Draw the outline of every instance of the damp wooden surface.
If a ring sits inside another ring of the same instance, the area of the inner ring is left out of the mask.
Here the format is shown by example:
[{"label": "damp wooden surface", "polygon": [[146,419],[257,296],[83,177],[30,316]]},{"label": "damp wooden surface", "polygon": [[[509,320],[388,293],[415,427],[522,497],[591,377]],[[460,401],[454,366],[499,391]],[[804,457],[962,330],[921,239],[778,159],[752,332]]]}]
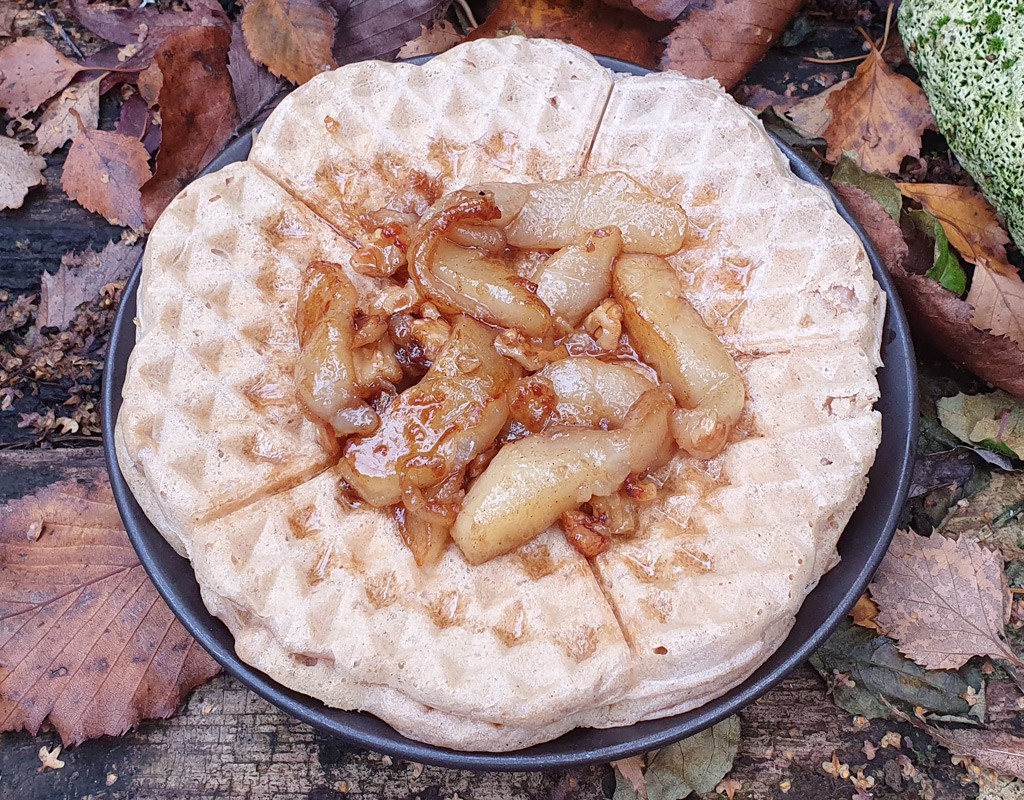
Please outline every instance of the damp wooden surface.
[{"label": "damp wooden surface", "polygon": [[[91,741],[60,754],[66,765],[60,770],[40,770],[39,749],[60,744],[54,732],[4,734],[0,738],[0,800],[329,800],[336,798],[396,800],[593,800],[612,797],[615,782],[612,769],[606,765],[547,773],[475,773],[420,766],[355,749],[286,716],[231,678],[222,676],[195,691],[175,717],[147,722],[125,736]],[[857,793],[850,782],[830,777],[821,766],[835,754],[855,772],[859,766],[876,781],[867,794],[875,800],[955,800],[976,797],[977,788],[960,784],[961,769],[951,763],[950,755],[909,726],[876,720],[864,727],[830,701],[824,682],[806,664],[741,714],[742,744],[731,777],[740,783],[735,795],[742,800],[847,800]],[[56,480],[84,478],[104,467],[99,448],[72,449],[0,452],[0,502],[19,497]],[[877,745],[890,729],[910,738],[901,751],[885,747],[870,762],[864,752],[865,741]],[[917,781],[907,778],[896,759],[901,753],[910,756]],[[999,713],[990,700],[990,715]]]}]

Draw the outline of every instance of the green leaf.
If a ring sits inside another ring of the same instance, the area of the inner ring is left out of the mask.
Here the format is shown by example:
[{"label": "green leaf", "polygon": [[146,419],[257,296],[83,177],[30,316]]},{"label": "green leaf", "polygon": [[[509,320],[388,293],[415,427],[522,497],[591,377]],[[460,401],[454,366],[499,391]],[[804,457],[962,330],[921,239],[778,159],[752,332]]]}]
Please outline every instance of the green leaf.
[{"label": "green leaf", "polygon": [[939,399],[937,403],[937,412],[942,425],[964,442],[978,445],[1013,458],[1021,458],[1024,454],[1024,406],[1005,392],[998,390],[989,394],[971,395],[960,394]]},{"label": "green leaf", "polygon": [[849,713],[870,718],[887,718],[890,712],[879,696],[883,696],[894,705],[912,712],[916,705],[934,713],[966,716],[971,709],[962,695],[967,692],[969,684],[959,672],[947,670],[927,670],[901,655],[892,640],[846,621],[809,660],[826,681],[834,681],[834,671],[850,677],[836,683],[833,694],[836,704]]},{"label": "green leaf", "polygon": [[831,180],[832,184],[843,183],[855,186],[866,192],[881,205],[897,224],[899,224],[902,206],[902,194],[896,183],[885,176],[878,173],[871,173],[863,171],[859,166],[854,153],[844,153],[837,164],[833,171]]},{"label": "green leaf", "polygon": [[966,274],[956,255],[950,248],[947,237],[939,221],[926,210],[910,210],[908,214],[920,230],[933,238],[935,242],[934,251],[934,266],[926,272],[927,276],[958,296],[962,295],[966,289]]},{"label": "green leaf", "polygon": [[732,768],[740,740],[740,722],[738,716],[732,716],[708,729],[680,742],[659,750],[651,762],[646,773],[649,800],[681,800],[694,792],[701,794],[711,792]]}]

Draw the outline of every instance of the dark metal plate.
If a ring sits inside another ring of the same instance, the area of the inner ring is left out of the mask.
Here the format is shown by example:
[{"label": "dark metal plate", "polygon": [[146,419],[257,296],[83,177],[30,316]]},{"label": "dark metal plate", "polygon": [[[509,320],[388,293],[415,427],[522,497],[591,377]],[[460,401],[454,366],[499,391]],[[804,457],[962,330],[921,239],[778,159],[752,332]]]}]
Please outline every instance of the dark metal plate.
[{"label": "dark metal plate", "polygon": [[[829,192],[838,210],[863,241],[876,278],[888,297],[882,349],[884,366],[878,373],[881,396],[876,408],[882,413],[882,437],[866,493],[837,544],[842,561],[822,577],[797,614],[795,625],[783,645],[743,683],[699,708],[683,714],[612,729],[576,729],[555,740],[518,751],[503,753],[461,752],[427,745],[404,737],[372,715],[329,708],[313,698],[287,689],[236,657],[232,633],[205,609],[190,563],[175,553],[140,509],[122,475],[114,454],[113,435],[128,358],[135,342],[134,320],[141,262],[126,285],[112,333],[103,380],[102,421],[105,456],[116,501],[131,540],[146,571],[165,600],[192,635],[236,678],[290,715],[353,744],[403,759],[452,768],[517,771],[540,770],[607,762],[658,748],[693,734],[730,715],[764,694],[811,654],[829,636],[862,593],[889,546],[907,492],[912,469],[918,418],[916,367],[909,330],[895,289],[870,240],[815,169],[776,138],[797,176]],[[231,144],[207,169],[207,173],[247,157],[252,144],[251,132]],[[599,58],[603,65],[620,73],[645,74],[648,70],[613,59]]]}]

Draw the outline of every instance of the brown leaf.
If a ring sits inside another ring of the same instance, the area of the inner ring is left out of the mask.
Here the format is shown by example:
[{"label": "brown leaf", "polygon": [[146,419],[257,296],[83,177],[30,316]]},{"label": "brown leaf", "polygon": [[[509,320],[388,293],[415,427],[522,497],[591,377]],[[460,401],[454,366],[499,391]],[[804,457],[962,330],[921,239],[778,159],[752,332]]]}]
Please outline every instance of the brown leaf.
[{"label": "brown leaf", "polygon": [[691,0],[605,0],[606,3],[622,8],[634,8],[652,19],[663,21],[674,20],[695,4]]},{"label": "brown leaf", "polygon": [[654,69],[664,48],[660,42],[671,30],[671,24],[654,21],[633,12],[608,7],[598,0],[500,0],[496,8],[479,27],[470,34],[469,39],[491,38],[516,26],[526,35],[567,41],[593,53],[617,58]]},{"label": "brown leaf", "polygon": [[187,693],[219,672],[216,662],[197,645],[165,605],[146,576],[124,532],[105,475],[98,469],[93,482],[60,482],[0,508],[0,573],[4,574],[0,605],[0,662],[6,666],[0,678],[0,731],[26,730],[35,735],[47,720],[67,745],[104,735],[120,735],[143,719],[169,717]]},{"label": "brown leaf", "polygon": [[648,796],[644,771],[644,760],[642,756],[635,756],[612,762],[611,766],[627,781],[641,800],[648,800]]},{"label": "brown leaf", "polygon": [[897,173],[904,156],[919,156],[923,130],[934,127],[934,120],[924,91],[911,80],[892,71],[873,47],[852,78],[840,84],[840,88],[830,94],[826,107],[833,117],[823,135],[828,143],[827,159],[835,164],[845,151],[857,152],[861,168],[868,172]]},{"label": "brown leaf", "polygon": [[105,285],[126,279],[141,255],[142,245],[130,246],[110,241],[100,253],[88,250],[75,260],[81,262],[74,267],[63,263],[55,274],[43,272],[41,280],[40,302],[36,317],[36,330],[52,326],[64,329],[72,319],[78,306],[95,298]]},{"label": "brown leaf", "polygon": [[[101,78],[98,77],[88,81],[74,84],[65,89],[60,96],[49,104],[40,117],[37,125],[34,152],[41,155],[45,155],[63,146],[78,130],[78,119],[86,129],[96,129],[98,122]],[[72,109],[76,112],[77,117],[71,113]]]},{"label": "brown leaf", "polygon": [[941,536],[922,537],[911,531],[898,531],[870,587],[871,595],[882,610],[876,621],[885,633],[896,640],[901,652],[928,669],[957,669],[974,656],[985,655],[1018,661],[1002,637],[1010,609],[1010,597],[1000,556],[967,539],[952,540]]},{"label": "brown leaf", "polygon": [[83,129],[75,135],[64,166],[62,187],[67,195],[87,209],[101,215],[111,223],[141,230],[144,225],[140,188],[151,176],[146,149],[137,139],[113,132]]},{"label": "brown leaf", "polygon": [[236,21],[233,26],[229,52],[228,71],[230,75],[239,116],[244,124],[254,119],[278,93],[284,84],[280,79],[271,75],[269,71],[254,60],[247,47],[240,23]]},{"label": "brown leaf", "polygon": [[243,9],[241,24],[246,44],[255,59],[269,68],[272,73],[298,84],[304,83],[319,73],[337,66],[332,53],[337,17],[327,0],[248,0]]},{"label": "brown leaf", "polygon": [[389,59],[394,57],[402,44],[415,36],[422,26],[432,23],[445,3],[440,0],[328,0],[339,18],[339,25],[333,48],[334,57],[340,65],[368,59]]},{"label": "brown leaf", "polygon": [[1005,246],[1010,240],[995,211],[981,193],[960,185],[899,183],[899,187],[906,197],[916,200],[939,220],[951,245],[967,260],[977,266],[967,301],[975,309],[972,321],[980,330],[990,330],[993,334],[1006,336],[1024,349],[1024,285],[1018,272],[1007,260]]},{"label": "brown leaf", "polygon": [[861,189],[844,183],[833,187],[873,241],[894,281],[917,340],[938,348],[949,358],[991,383],[1018,397],[1024,397],[1024,353],[1007,338],[978,330],[971,322],[973,308],[933,280],[922,275],[908,272],[905,266],[909,252],[906,242],[882,206]]},{"label": "brown leaf", "polygon": [[0,135],[0,209],[13,209],[20,208],[30,187],[45,183],[42,173],[46,166],[45,159],[26,152],[17,141]]},{"label": "brown leaf", "polygon": [[69,15],[102,39],[121,45],[140,44],[143,51],[150,57],[166,36],[179,30],[200,26],[227,25],[227,17],[217,3],[191,2],[189,11],[172,11],[155,8],[117,7],[100,3],[89,3],[85,0],[65,0],[65,6]]},{"label": "brown leaf", "polygon": [[940,221],[950,243],[966,259],[976,265],[991,261],[1006,262],[1005,246],[1009,241],[1009,236],[999,223],[995,211],[981,193],[961,185],[897,183],[904,196],[917,201],[930,213]]},{"label": "brown leaf", "polygon": [[165,78],[159,94],[162,125],[162,145],[158,155],[155,175],[143,188],[142,194],[147,223],[151,226],[172,198],[219,153],[233,133],[238,122],[238,114],[227,66],[230,31],[220,27],[199,27],[183,30],[167,38],[155,55],[155,62]]},{"label": "brown leaf", "polygon": [[67,85],[70,81],[83,67],[68,59],[49,43],[41,38],[30,37],[17,40],[0,51],[0,109],[5,109],[14,117],[27,115]]},{"label": "brown leaf", "polygon": [[14,26],[19,10],[18,6],[8,0],[0,0],[0,37],[9,37],[14,35]]},{"label": "brown leaf", "polygon": [[927,731],[938,743],[956,755],[972,758],[979,764],[1002,774],[1009,775],[1024,780],[1024,739],[1002,731],[966,729],[945,729],[929,726]]},{"label": "brown leaf", "polygon": [[803,99],[784,113],[807,138],[821,138],[832,122],[832,114],[827,106],[829,98],[834,92],[842,88],[845,83],[841,82],[828,88],[816,95]]},{"label": "brown leaf", "polygon": [[[773,0],[769,3],[758,0],[709,0],[709,2],[691,6],[666,40],[666,49],[660,60],[660,68],[680,71],[693,79],[715,78],[728,90],[741,80],[755,63],[760,60],[784,30],[803,4],[803,0]],[[665,0],[636,0],[637,7],[659,8],[663,13],[692,4]]]},{"label": "brown leaf", "polygon": [[451,23],[445,20],[440,20],[429,27],[421,25],[420,35],[409,41],[400,48],[397,53],[397,58],[410,58],[421,55],[426,55],[444,52],[462,41],[465,37],[457,31]]},{"label": "brown leaf", "polygon": [[881,629],[878,625],[876,621],[879,609],[876,603],[865,593],[860,597],[851,611],[850,615],[856,625],[876,631],[881,633]]},{"label": "brown leaf", "polygon": [[158,104],[160,92],[163,86],[164,78],[163,74],[160,69],[156,64],[151,64],[139,72],[136,85],[140,95],[148,106],[152,107]]},{"label": "brown leaf", "polygon": [[847,208],[862,226],[884,262],[890,271],[900,271],[909,254],[909,250],[900,228],[883,206],[863,189],[846,183],[838,183],[832,186]]}]

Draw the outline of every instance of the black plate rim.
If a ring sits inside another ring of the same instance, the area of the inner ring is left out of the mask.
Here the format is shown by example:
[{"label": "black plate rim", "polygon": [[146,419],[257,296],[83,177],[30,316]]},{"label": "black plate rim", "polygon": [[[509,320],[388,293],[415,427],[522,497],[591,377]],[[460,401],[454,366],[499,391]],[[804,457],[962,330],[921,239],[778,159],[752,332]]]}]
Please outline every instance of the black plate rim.
[{"label": "black plate rim", "polygon": [[[883,415],[883,443],[877,453],[896,457],[885,466],[889,480],[888,500],[874,526],[878,534],[856,575],[829,596],[831,611],[815,630],[771,668],[764,668],[789,646],[796,626],[777,651],[746,680],[727,693],[688,713],[589,734],[613,734],[617,740],[634,729],[641,731],[632,739],[573,749],[574,730],[555,740],[522,750],[500,753],[454,751],[407,739],[370,715],[329,709],[315,699],[292,691],[240,660],[232,648],[216,638],[214,628],[223,624],[204,609],[198,611],[185,607],[182,592],[166,562],[168,547],[138,506],[120,470],[114,447],[114,426],[121,403],[120,388],[129,353],[134,346],[135,299],[141,273],[141,257],[125,287],[112,331],[102,381],[102,430],[105,459],[116,503],[131,541],[151,581],[188,631],[231,675],[285,713],[349,743],[401,759],[450,768],[497,771],[550,770],[604,763],[653,750],[689,736],[735,713],[771,689],[821,645],[845,617],[867,585],[888,549],[911,479],[918,425],[917,370],[908,325],[893,283],[870,239],[826,181],[786,143],[769,132],[797,176],[825,191],[864,244],[876,278],[888,298],[883,346],[889,363],[878,372],[894,383],[893,393],[882,397],[877,406],[888,406]],[[232,143],[201,173],[207,174],[246,157],[253,141],[251,130]],[[651,71],[617,59],[597,56],[602,65],[617,72],[642,75]],[[827,586],[836,569],[826,575],[805,600],[797,619]],[[430,55],[409,60],[422,64]]]}]

